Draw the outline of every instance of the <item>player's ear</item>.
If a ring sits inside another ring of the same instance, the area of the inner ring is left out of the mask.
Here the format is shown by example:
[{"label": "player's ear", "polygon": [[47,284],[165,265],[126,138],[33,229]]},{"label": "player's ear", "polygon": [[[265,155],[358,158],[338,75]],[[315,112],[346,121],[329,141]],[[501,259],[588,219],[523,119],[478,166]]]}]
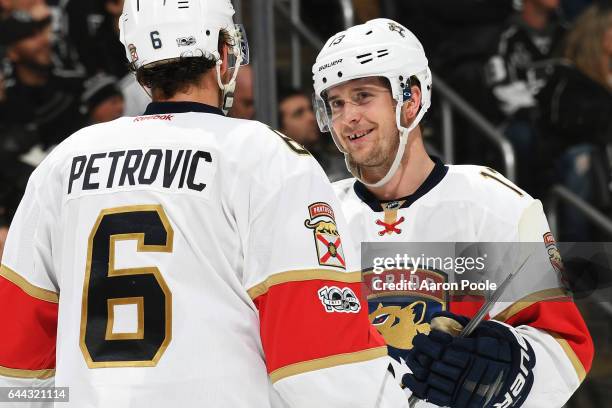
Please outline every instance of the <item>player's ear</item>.
[{"label": "player's ear", "polygon": [[229,64],[228,60],[229,54],[229,48],[227,44],[222,45],[221,54],[221,58],[222,62],[220,70],[221,71],[221,75],[223,78],[226,74],[228,70]]},{"label": "player's ear", "polygon": [[405,101],[402,108],[401,119],[402,126],[407,127],[413,122],[417,115],[420,109],[421,103],[422,94],[420,88],[416,85],[411,85],[411,97],[409,100]]}]

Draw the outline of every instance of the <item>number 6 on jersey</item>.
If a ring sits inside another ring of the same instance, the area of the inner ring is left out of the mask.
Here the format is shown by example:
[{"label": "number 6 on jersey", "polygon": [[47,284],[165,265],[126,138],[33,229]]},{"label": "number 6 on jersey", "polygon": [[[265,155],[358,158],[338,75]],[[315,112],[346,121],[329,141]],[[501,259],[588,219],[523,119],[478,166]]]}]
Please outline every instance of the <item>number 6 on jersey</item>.
[{"label": "number 6 on jersey", "polygon": [[[82,302],[80,340],[80,347],[89,368],[155,366],[171,341],[172,305],[171,293],[158,268],[153,266],[123,269],[115,269],[115,245],[117,241],[137,240],[137,252],[173,252],[173,230],[162,207],[158,205],[141,205],[102,210],[89,236],[88,252]],[[136,305],[137,331],[128,333],[115,333],[113,329],[115,321],[115,310],[117,305]]]}]

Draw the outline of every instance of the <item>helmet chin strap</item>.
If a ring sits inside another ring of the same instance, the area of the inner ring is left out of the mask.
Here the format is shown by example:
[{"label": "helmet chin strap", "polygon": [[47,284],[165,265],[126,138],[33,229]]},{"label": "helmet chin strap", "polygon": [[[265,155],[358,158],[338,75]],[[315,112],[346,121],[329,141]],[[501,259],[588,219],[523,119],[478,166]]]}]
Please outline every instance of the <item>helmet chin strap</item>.
[{"label": "helmet chin strap", "polygon": [[221,108],[226,116],[233,105],[234,99],[234,93],[236,85],[236,80],[239,69],[242,62],[242,57],[240,54],[237,59],[232,77],[227,84],[223,84],[221,77],[221,68],[222,62],[221,58],[217,58],[216,68],[217,82],[219,87],[222,92],[222,104]]},{"label": "helmet chin strap", "polygon": [[[370,183],[366,182],[363,178],[360,170],[357,170],[359,175],[355,176],[365,185],[369,187],[375,187],[373,188],[381,187],[390,181],[391,179],[396,173],[400,166],[405,150],[406,145],[408,140],[408,135],[409,131],[405,128],[401,128],[399,138],[400,136],[400,141],[396,155],[393,162],[386,175],[382,179],[375,183]],[[346,159],[348,167],[348,156]]]}]

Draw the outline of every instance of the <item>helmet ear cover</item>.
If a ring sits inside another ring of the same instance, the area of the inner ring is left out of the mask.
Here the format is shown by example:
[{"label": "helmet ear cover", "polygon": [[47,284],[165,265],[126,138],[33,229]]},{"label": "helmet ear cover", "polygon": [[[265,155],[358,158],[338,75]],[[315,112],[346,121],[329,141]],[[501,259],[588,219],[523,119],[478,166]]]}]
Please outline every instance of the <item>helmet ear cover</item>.
[{"label": "helmet ear cover", "polygon": [[411,88],[414,84],[420,88],[420,82],[416,76],[412,75],[407,82],[408,83],[401,83],[400,85],[402,88],[402,92],[403,102],[406,102],[412,99],[412,92]]}]

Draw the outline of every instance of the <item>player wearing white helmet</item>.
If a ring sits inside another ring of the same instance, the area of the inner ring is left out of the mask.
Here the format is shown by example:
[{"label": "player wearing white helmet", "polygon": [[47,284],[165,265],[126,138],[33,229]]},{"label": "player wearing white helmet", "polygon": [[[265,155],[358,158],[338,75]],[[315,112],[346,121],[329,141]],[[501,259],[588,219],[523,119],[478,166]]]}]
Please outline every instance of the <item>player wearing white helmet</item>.
[{"label": "player wearing white helmet", "polygon": [[362,295],[354,243],[343,237],[348,228],[332,188],[316,161],[300,146],[258,122],[226,118],[221,110],[230,107],[238,67],[249,60],[244,32],[232,23],[233,9],[229,0],[127,0],[120,21],[121,39],[140,83],[149,88],[154,100],[141,117],[127,117],[83,129],[62,142],[33,173],[10,230],[0,269],[0,326],[3,330],[0,351],[0,387],[70,386],[68,407],[258,407],[399,407],[407,405],[403,391],[386,372],[389,360],[383,339],[370,324]]},{"label": "player wearing white helmet", "polygon": [[[245,32],[242,26],[233,22],[234,9],[229,0],[201,1],[157,2],[146,4],[138,0],[126,2],[123,13],[119,21],[120,29],[120,39],[126,48],[127,57],[141,84],[150,89],[154,84],[151,77],[166,75],[166,84],[170,81],[169,74],[184,75],[188,72],[171,72],[156,73],[155,67],[163,67],[168,71],[169,64],[188,61],[194,63],[199,59],[199,69],[194,69],[190,76],[197,76],[214,67],[217,84],[222,94],[222,109],[226,114],[233,104],[233,95],[240,66],[249,64],[249,50]],[[161,93],[152,97],[168,97],[172,87],[160,86],[152,90]],[[190,80],[181,76],[182,80]]]},{"label": "player wearing white helmet", "polygon": [[[331,36],[321,51],[313,67],[316,111],[321,131],[330,131],[338,147],[345,155],[348,168],[356,178],[334,183],[355,242],[401,243],[409,251],[405,243],[459,242],[528,242],[532,251],[523,268],[531,270],[514,279],[506,292],[506,302],[495,303],[488,316],[491,320],[478,325],[476,331],[467,339],[453,338],[448,332],[453,326],[456,334],[477,311],[484,301],[481,295],[467,298],[449,289],[463,281],[462,271],[453,269],[453,264],[433,267],[411,264],[402,268],[396,264],[379,274],[369,269],[376,266],[376,254],[362,253],[365,288],[369,302],[370,319],[386,340],[395,376],[416,396],[438,406],[460,407],[475,406],[518,407],[562,406],[577,388],[590,368],[593,355],[593,344],[583,319],[561,282],[558,252],[540,203],[492,169],[478,166],[450,166],[428,155],[425,149],[419,124],[431,104],[432,78],[422,44],[408,29],[389,19],[376,19]],[[500,250],[507,262],[500,268],[485,265],[478,279],[500,284],[523,260],[511,254],[512,245],[506,245]],[[411,269],[410,279],[406,278],[406,268]]]},{"label": "player wearing white helmet", "polygon": [[[410,31],[390,20],[377,19],[364,26],[355,27],[330,38],[319,55],[313,69],[317,118],[322,131],[331,131],[338,148],[345,154],[349,170],[366,185],[378,189],[393,180],[392,185],[397,185],[403,172],[398,170],[406,165],[403,154],[409,154],[411,149],[423,153],[422,144],[409,144],[409,140],[418,142],[420,131],[417,126],[431,105],[431,75],[422,45]],[[366,111],[371,113],[384,112],[386,116],[375,121],[367,115],[364,121],[355,121],[353,115]],[[379,95],[389,96],[381,101]],[[392,109],[384,109],[390,105]]]}]

